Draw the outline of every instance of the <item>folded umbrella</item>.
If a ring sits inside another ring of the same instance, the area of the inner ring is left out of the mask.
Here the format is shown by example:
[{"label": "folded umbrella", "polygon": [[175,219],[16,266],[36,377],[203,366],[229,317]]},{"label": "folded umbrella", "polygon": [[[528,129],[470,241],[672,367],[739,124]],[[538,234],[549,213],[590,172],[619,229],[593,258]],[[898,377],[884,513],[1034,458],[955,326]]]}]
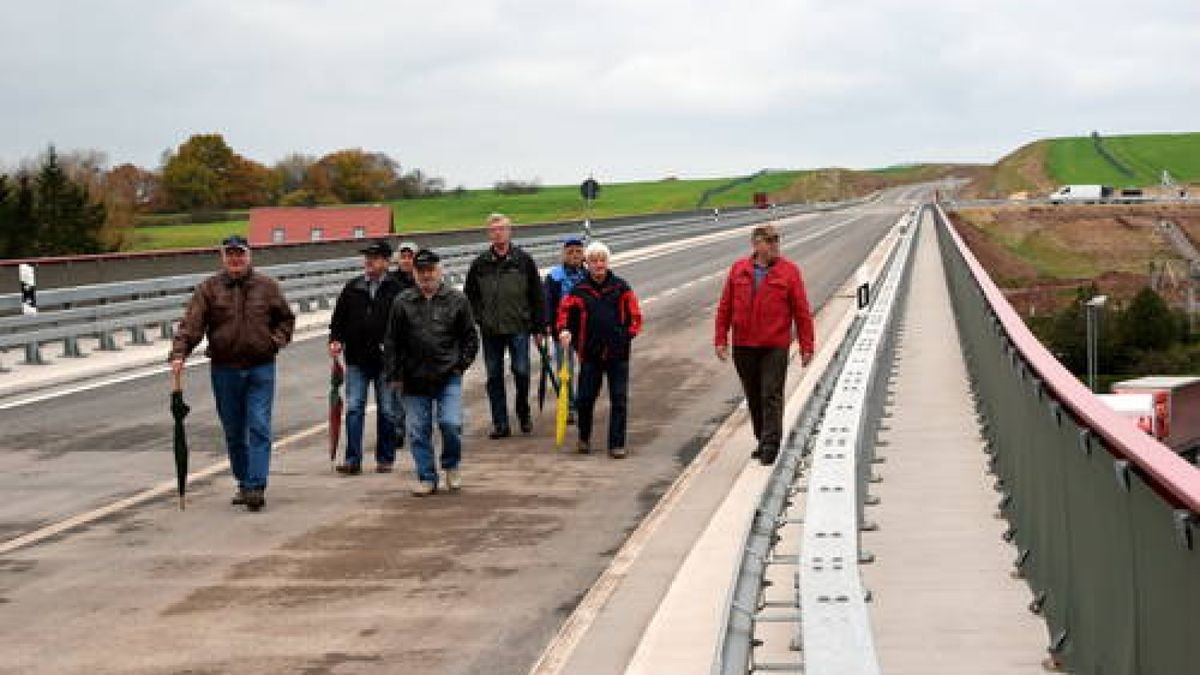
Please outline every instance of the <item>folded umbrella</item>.
[{"label": "folded umbrella", "polygon": [[541,357],[541,372],[538,391],[538,397],[539,413],[544,409],[547,379],[551,383],[557,396],[560,389],[560,385],[551,365],[546,344],[544,342],[538,345],[538,349]]},{"label": "folded umbrella", "polygon": [[184,424],[184,420],[191,408],[184,402],[182,388],[182,373],[173,373],[172,377],[173,385],[170,400],[170,409],[174,422],[173,434],[174,438],[173,448],[176,472],[179,506],[182,511],[185,507],[185,497],[188,468],[188,449]]},{"label": "folded umbrella", "polygon": [[557,403],[556,428],[556,447],[561,448],[565,440],[566,430],[569,415],[570,405],[569,386],[571,377],[568,359],[564,359],[559,371],[559,383]]},{"label": "folded umbrella", "polygon": [[344,404],[341,392],[341,387],[345,378],[344,366],[335,356],[332,360],[330,375],[329,404],[329,443],[330,461],[335,462],[341,431]]}]

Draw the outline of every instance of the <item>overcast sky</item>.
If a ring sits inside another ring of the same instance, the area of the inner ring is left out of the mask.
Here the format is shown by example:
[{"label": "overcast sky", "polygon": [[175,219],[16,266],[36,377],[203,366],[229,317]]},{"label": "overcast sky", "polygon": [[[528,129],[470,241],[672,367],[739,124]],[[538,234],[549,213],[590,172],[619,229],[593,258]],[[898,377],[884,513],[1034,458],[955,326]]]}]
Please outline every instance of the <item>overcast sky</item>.
[{"label": "overcast sky", "polygon": [[1026,141],[1047,136],[1200,130],[1200,0],[1061,0],[1051,3],[1010,0],[657,0],[412,2],[405,0],[41,0],[3,3],[0,32],[0,165],[10,166],[53,143],[61,149],[96,148],[112,162],[156,167],[161,152],[197,132],[220,132],[239,153],[268,164],[295,150],[316,155],[348,146],[387,152],[402,164],[445,177],[449,185],[485,186],[502,177],[572,184],[592,172],[601,181],[736,175],[763,168],[873,167],[913,161],[992,161]]}]

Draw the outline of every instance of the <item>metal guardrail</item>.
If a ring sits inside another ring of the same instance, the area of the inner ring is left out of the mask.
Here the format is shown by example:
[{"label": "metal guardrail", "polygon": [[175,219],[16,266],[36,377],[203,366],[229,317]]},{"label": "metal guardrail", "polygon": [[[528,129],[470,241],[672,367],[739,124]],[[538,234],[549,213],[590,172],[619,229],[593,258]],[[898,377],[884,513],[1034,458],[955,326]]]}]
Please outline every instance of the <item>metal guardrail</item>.
[{"label": "metal guardrail", "polygon": [[941,208],[935,208],[946,273],[992,472],[996,477],[1000,512],[1010,525],[1004,536],[1018,548],[1014,571],[1027,580],[1034,597],[1029,609],[1043,615],[1051,633],[1048,648],[1055,664],[1072,672],[1123,675],[1195,672],[1200,646],[1196,638],[1200,630],[1200,557],[1195,541],[1200,505],[1200,472],[1166,447],[1111,411],[1038,342],[952,227]]},{"label": "metal guardrail", "polygon": [[[173,326],[194,287],[212,273],[205,273],[53,290],[39,294],[40,305],[65,308],[29,316],[16,315],[0,317],[0,353],[13,348],[24,348],[25,364],[44,364],[41,348],[45,343],[63,341],[65,357],[83,357],[79,339],[97,337],[100,350],[119,350],[114,333],[130,330],[132,344],[149,344],[146,328],[157,328],[162,339],[171,338]],[[611,228],[598,232],[614,250],[678,237],[681,232],[696,235],[814,210],[826,210],[834,206],[787,206],[767,211],[742,211],[719,218],[714,216],[669,218]],[[261,271],[278,279],[287,297],[303,312],[310,311],[313,303],[325,309],[342,288],[347,278],[361,269],[361,256],[260,267]],[[482,247],[475,243],[439,248],[449,283],[461,284],[468,265]],[[557,262],[561,248],[561,235],[547,235],[517,241],[541,264]],[[0,310],[19,306],[19,294],[0,296]]]},{"label": "metal guardrail", "polygon": [[[882,415],[886,377],[882,364],[889,363],[895,340],[892,328],[911,268],[911,249],[921,211],[911,211],[896,225],[901,233],[890,255],[871,303],[854,321],[792,428],[746,532],[742,561],[736,573],[712,672],[727,675],[760,672],[801,672],[832,675],[879,672],[857,565],[868,558],[860,555],[859,531],[868,525],[863,512],[875,449],[875,429]],[[792,648],[805,654],[794,662],[756,662],[753,657],[756,625],[765,622],[792,622],[796,627]],[[768,566],[782,565],[795,567],[795,596],[782,601],[767,599],[765,577]],[[780,527],[803,522],[803,534],[798,557],[774,553]],[[788,515],[801,491],[807,495],[803,518]]]}]

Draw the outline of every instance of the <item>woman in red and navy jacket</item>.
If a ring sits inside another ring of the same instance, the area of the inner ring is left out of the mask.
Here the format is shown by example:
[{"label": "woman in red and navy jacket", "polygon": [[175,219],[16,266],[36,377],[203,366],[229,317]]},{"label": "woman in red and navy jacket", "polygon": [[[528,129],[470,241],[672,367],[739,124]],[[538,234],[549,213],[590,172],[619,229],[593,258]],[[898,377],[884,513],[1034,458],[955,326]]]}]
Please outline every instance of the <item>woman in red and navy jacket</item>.
[{"label": "woman in red and navy jacket", "polygon": [[580,360],[578,389],[576,397],[579,437],[578,452],[589,453],[594,405],[603,380],[607,376],[611,409],[608,434],[608,452],[614,459],[626,456],[625,439],[627,411],[629,363],[631,342],[641,330],[642,318],[637,298],[627,283],[608,269],[609,249],[602,243],[594,242],[584,251],[589,274],[574,286],[569,294],[560,304],[556,322],[561,344],[565,347],[573,343]]}]

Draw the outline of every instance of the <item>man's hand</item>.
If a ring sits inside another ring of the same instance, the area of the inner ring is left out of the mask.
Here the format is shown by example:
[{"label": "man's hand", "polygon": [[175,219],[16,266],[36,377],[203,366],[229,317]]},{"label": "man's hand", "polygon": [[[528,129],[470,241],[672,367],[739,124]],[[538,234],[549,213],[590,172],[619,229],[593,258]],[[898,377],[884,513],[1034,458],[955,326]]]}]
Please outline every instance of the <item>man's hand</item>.
[{"label": "man's hand", "polygon": [[335,358],[342,354],[343,348],[343,344],[339,341],[330,341],[328,347],[330,356]]},{"label": "man's hand", "polygon": [[545,343],[545,335],[540,332],[535,332],[534,335],[535,345],[539,348],[543,347]]},{"label": "man's hand", "polygon": [[170,361],[170,366],[172,378],[178,378],[182,374],[184,367],[184,359],[180,358],[175,358]]},{"label": "man's hand", "polygon": [[568,349],[570,346],[571,334],[568,330],[564,330],[559,333],[559,341],[561,345],[564,349]]},{"label": "man's hand", "polygon": [[727,361],[729,357],[729,349],[727,345],[715,345],[715,353],[718,359],[722,361]]},{"label": "man's hand", "polygon": [[810,365],[815,355],[811,352],[807,353],[802,352],[800,356],[801,356],[801,360],[802,366],[806,366]]}]

